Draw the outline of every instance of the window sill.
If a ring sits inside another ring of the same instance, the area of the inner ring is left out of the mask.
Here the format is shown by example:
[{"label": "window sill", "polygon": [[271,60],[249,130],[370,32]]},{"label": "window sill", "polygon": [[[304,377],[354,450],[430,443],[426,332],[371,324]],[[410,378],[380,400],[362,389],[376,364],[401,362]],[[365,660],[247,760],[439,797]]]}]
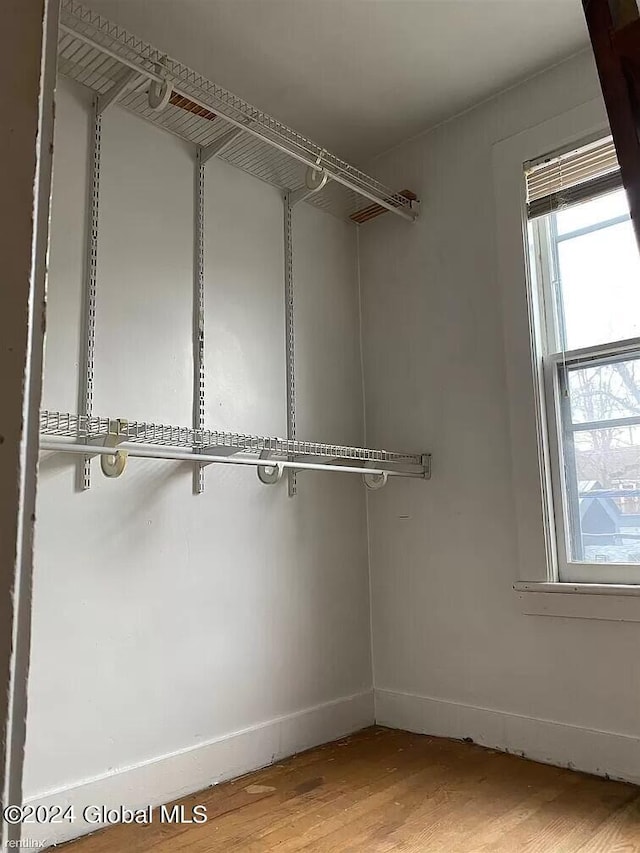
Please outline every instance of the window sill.
[{"label": "window sill", "polygon": [[519,582],[514,585],[514,590],[524,615],[595,619],[599,620],[640,622],[640,585],[618,585],[547,582]]}]

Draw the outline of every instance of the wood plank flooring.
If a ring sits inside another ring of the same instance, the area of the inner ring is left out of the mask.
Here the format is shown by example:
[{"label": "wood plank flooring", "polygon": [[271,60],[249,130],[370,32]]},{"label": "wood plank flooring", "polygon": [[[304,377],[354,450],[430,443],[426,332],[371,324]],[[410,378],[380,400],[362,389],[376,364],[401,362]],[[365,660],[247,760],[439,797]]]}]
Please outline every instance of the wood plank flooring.
[{"label": "wood plank flooring", "polygon": [[188,815],[194,805],[206,805],[208,822],[198,825],[172,825],[155,822],[147,826],[126,825],[109,828],[64,846],[64,853],[250,853],[311,851],[321,853],[565,853],[640,853],[640,788],[543,765],[468,744],[374,727],[335,743],[306,752],[268,768],[181,800]]}]

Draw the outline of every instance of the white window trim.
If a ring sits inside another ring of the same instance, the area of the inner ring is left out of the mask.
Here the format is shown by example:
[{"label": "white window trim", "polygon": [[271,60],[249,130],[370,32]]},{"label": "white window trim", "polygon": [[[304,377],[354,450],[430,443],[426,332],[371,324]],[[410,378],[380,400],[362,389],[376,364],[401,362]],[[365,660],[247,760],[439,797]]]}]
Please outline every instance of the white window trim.
[{"label": "white window trim", "polygon": [[640,622],[640,590],[638,586],[562,583],[538,583],[516,582],[514,586],[514,593],[522,613],[526,615],[592,619],[622,622]]},{"label": "white window trim", "polygon": [[[630,595],[628,585],[608,584],[606,594],[594,595],[595,590],[585,590],[582,584],[559,582],[555,549],[554,521],[550,514],[552,486],[550,477],[549,450],[544,428],[546,407],[542,377],[542,355],[536,348],[531,330],[537,331],[544,321],[532,296],[526,230],[526,208],[523,165],[544,153],[574,144],[578,146],[584,139],[609,132],[605,110],[601,99],[593,99],[569,111],[495,144],[493,148],[493,167],[496,209],[498,272],[502,306],[509,416],[513,497],[516,517],[517,561],[513,587],[525,613],[624,619],[636,613],[640,620],[640,592]],[[612,609],[624,615],[595,615]],[[558,603],[549,610],[548,599],[552,594]]]}]

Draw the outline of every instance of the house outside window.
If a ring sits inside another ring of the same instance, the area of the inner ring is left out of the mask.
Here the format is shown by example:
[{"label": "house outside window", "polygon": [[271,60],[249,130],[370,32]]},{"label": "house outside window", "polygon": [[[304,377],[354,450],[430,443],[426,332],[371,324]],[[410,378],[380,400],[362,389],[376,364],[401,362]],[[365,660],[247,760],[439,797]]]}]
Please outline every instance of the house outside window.
[{"label": "house outside window", "polygon": [[537,346],[542,354],[544,394],[543,416],[551,471],[550,518],[554,519],[553,539],[557,573],[560,581],[626,584],[640,583],[640,259],[612,142],[609,137],[526,165],[529,254],[533,296],[539,321]]}]

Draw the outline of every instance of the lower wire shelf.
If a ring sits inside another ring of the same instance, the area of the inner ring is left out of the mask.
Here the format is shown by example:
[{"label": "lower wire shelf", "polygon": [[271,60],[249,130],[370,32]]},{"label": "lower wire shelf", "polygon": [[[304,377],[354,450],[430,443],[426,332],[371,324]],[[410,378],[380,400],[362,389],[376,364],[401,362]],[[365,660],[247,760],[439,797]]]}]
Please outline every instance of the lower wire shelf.
[{"label": "lower wire shelf", "polygon": [[264,483],[276,482],[285,468],[362,474],[369,488],[376,488],[384,484],[388,476],[429,479],[431,472],[431,455],[422,453],[404,453],[342,445],[261,436],[90,416],[44,410],[40,414],[40,450],[73,453],[85,456],[100,456],[103,472],[109,476],[118,476],[123,472],[127,457],[156,458],[207,464],[237,464],[257,467],[259,479]]}]

